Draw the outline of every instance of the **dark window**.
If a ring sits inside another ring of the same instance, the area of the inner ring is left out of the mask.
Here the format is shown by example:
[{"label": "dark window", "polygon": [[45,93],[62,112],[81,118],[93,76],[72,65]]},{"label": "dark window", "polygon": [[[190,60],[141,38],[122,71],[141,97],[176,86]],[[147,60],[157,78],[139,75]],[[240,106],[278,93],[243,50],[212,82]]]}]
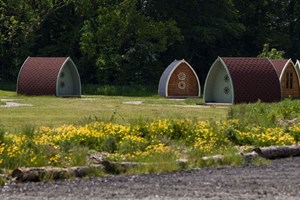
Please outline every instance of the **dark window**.
[{"label": "dark window", "polygon": [[290,73],[286,73],[286,89],[293,89],[293,73],[292,72]]},{"label": "dark window", "polygon": [[293,73],[291,71],[290,76],[290,89],[293,89]]},{"label": "dark window", "polygon": [[289,87],[289,73],[286,73],[286,86],[285,84],[287,90]]}]

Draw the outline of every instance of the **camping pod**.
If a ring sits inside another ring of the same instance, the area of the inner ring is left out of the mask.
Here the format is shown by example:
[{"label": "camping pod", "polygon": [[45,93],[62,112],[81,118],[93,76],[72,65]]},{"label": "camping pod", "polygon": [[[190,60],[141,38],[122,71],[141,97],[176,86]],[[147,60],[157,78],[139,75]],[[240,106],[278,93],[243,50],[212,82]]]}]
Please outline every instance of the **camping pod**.
[{"label": "camping pod", "polygon": [[278,76],[271,62],[266,58],[246,58],[218,57],[212,65],[209,71],[205,82],[204,91],[204,103],[224,103],[228,104],[257,102],[259,99],[263,102],[275,102],[281,100],[281,90]]},{"label": "camping pod", "polygon": [[158,93],[161,96],[172,98],[179,98],[196,97],[200,97],[201,93],[201,89],[199,80],[197,75],[193,68],[183,59],[181,60],[176,60],[171,63],[165,70],[162,75],[159,82]]},{"label": "camping pod", "polygon": [[17,83],[17,93],[27,95],[51,95],[65,97],[81,97],[81,83],[79,74],[75,65],[71,58],[67,57],[28,57],[23,64],[19,72]]},{"label": "camping pod", "polygon": [[291,59],[270,59],[270,60],[274,67],[278,75],[280,82],[281,86],[282,98],[299,98],[299,76],[294,64]]}]

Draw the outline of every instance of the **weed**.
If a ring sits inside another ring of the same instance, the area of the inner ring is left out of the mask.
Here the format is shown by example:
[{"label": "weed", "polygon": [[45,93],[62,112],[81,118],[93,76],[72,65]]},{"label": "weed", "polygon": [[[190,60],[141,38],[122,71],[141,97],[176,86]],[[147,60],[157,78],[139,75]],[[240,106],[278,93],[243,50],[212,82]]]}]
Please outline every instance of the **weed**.
[{"label": "weed", "polygon": [[181,167],[177,161],[176,163],[176,157],[173,156],[175,155],[169,154],[152,154],[152,155],[148,157],[148,156],[141,158],[137,160],[136,161],[140,163],[145,163],[135,167],[129,168],[126,173],[132,174],[151,173],[171,172],[180,170],[182,168]]},{"label": "weed", "polygon": [[65,159],[65,161],[67,164],[67,166],[83,166],[87,164],[87,157],[89,153],[89,151],[87,147],[75,146],[67,153],[63,159]]},{"label": "weed", "polygon": [[6,176],[0,176],[0,186],[4,186],[6,184],[7,178]]},{"label": "weed", "polygon": [[261,157],[257,157],[253,159],[252,158],[251,163],[257,166],[267,165],[271,164],[271,161],[265,158]]},{"label": "weed", "polygon": [[104,141],[103,146],[103,150],[110,153],[114,153],[117,149],[117,142],[113,136],[108,136],[108,138]]},{"label": "weed", "polygon": [[0,125],[0,144],[4,142],[5,135],[6,131],[3,125]]},{"label": "weed", "polygon": [[22,134],[26,135],[28,138],[32,138],[34,137],[35,127],[36,129],[35,125],[31,124],[25,124],[21,129]]}]

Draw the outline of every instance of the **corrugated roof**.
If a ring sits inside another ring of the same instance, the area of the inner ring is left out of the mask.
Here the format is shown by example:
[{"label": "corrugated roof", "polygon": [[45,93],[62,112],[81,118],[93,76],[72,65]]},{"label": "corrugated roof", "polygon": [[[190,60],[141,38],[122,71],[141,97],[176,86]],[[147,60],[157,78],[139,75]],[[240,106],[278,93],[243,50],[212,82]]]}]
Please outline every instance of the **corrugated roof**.
[{"label": "corrugated roof", "polygon": [[17,93],[21,94],[32,95],[56,95],[56,84],[58,75],[60,69],[68,58],[69,57],[28,57],[24,63],[19,73],[18,81],[17,86]]},{"label": "corrugated roof", "polygon": [[234,90],[234,102],[237,103],[255,102],[259,99],[265,102],[270,102],[279,101],[281,98],[281,92],[279,79],[275,69],[267,58],[238,58],[224,57],[220,59],[222,59],[226,65],[228,69],[232,79]]}]

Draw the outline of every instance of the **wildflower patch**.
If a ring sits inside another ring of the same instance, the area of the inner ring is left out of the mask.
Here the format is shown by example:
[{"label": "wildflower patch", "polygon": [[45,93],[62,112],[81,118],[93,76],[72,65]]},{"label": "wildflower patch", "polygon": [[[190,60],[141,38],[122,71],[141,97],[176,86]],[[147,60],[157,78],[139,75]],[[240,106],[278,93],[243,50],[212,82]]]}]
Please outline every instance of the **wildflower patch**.
[{"label": "wildflower patch", "polygon": [[23,132],[13,134],[6,132],[0,142],[0,167],[10,169],[20,167],[60,166],[64,167],[88,164],[87,156],[91,153],[96,152],[109,152],[107,159],[117,161],[153,161],[158,160],[162,161],[167,159],[174,160],[187,157],[191,158],[190,154],[195,151],[201,152],[201,155],[210,155],[217,152],[223,154],[229,149],[235,146],[256,146],[287,145],[296,144],[299,140],[300,136],[300,124],[296,124],[288,128],[280,127],[272,128],[256,126],[250,127],[242,126],[238,120],[213,121],[195,121],[188,119],[176,120],[160,119],[155,121],[138,125],[123,125],[104,122],[95,122],[79,126],[73,125],[65,125],[53,128],[47,127],[39,127],[34,129],[30,134]]}]

